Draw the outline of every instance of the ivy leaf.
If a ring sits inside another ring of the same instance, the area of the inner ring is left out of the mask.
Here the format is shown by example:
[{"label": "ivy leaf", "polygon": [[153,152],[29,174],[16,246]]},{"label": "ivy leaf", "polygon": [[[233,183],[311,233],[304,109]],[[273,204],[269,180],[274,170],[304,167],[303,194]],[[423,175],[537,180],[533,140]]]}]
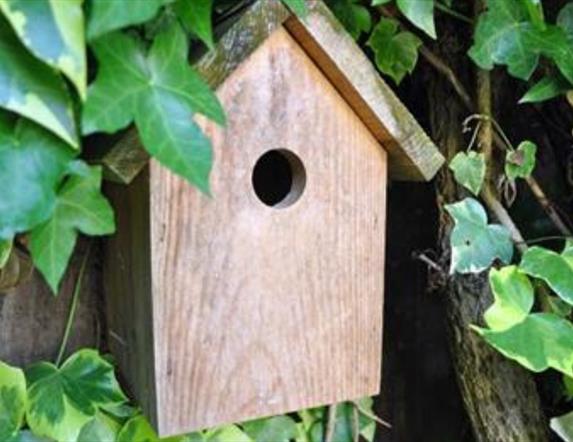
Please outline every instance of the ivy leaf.
[{"label": "ivy leaf", "polygon": [[27,430],[21,430],[16,436],[12,438],[7,440],[6,442],[53,442],[52,440],[41,437],[34,435],[31,431]]},{"label": "ivy leaf", "polygon": [[0,69],[0,106],[30,119],[51,131],[76,149],[79,145],[72,109],[72,102],[63,80],[50,68],[32,56],[20,42],[0,13]]},{"label": "ivy leaf", "polygon": [[454,176],[457,182],[469,190],[475,195],[479,195],[485,177],[486,169],[486,164],[484,154],[473,151],[457,153],[451,161],[449,167],[454,172]]},{"label": "ivy leaf", "polygon": [[422,43],[420,39],[410,32],[398,32],[398,22],[391,19],[381,18],[379,22],[374,29],[367,43],[374,51],[376,64],[380,71],[392,77],[398,85],[405,75],[412,72],[416,65],[418,57],[418,49]]},{"label": "ivy leaf", "polygon": [[490,284],[494,297],[494,303],[487,310],[484,315],[485,322],[491,330],[498,331],[505,330],[524,320],[530,312],[534,302],[534,291],[528,277],[524,274],[515,266],[507,266],[498,270],[494,268],[490,270],[489,277]]},{"label": "ivy leaf", "polygon": [[505,263],[509,263],[513,255],[513,246],[511,240],[510,232],[503,226],[495,224],[488,224],[486,211],[479,202],[472,198],[467,198],[457,203],[446,205],[446,209],[455,221],[455,225],[450,238],[452,250],[452,254],[450,272],[469,273],[478,273],[489,267],[496,258]]},{"label": "ivy leaf", "polygon": [[54,213],[49,220],[31,230],[29,247],[35,266],[39,269],[50,286],[54,294],[57,294],[59,283],[64,273],[76,242],[78,230],[88,235],[104,235],[113,233],[115,229],[113,211],[108,202],[100,192],[102,170],[99,166],[88,167],[85,163],[77,161],[74,165],[74,169],[58,193]]},{"label": "ivy leaf", "polygon": [[434,0],[396,0],[397,5],[400,10],[412,23],[425,32],[432,38],[435,39],[436,35],[434,20]]},{"label": "ivy leaf", "polygon": [[158,35],[147,55],[134,39],[122,33],[108,34],[96,40],[93,46],[100,65],[98,76],[89,90],[83,116],[84,135],[99,131],[114,132],[126,126],[134,119],[145,148],[165,166],[183,177],[208,194],[208,181],[212,160],[211,144],[192,119],[194,112],[199,112],[221,124],[225,121],[223,110],[215,95],[201,78],[187,63],[187,39],[181,28],[174,23]]},{"label": "ivy leaf", "polygon": [[0,441],[6,441],[17,436],[23,423],[25,414],[27,397],[26,392],[26,383],[24,374],[22,370],[18,368],[12,367],[0,361]]},{"label": "ivy leaf", "polygon": [[244,423],[242,427],[245,433],[255,442],[265,442],[269,441],[278,442],[288,442],[292,439],[296,438],[297,434],[297,429],[295,421],[290,417],[286,415],[260,419]]},{"label": "ivy leaf", "polygon": [[558,15],[557,20],[557,24],[561,29],[565,31],[568,39],[573,42],[573,3],[569,2],[561,9]]},{"label": "ivy leaf", "polygon": [[0,188],[3,192],[0,201],[0,239],[11,239],[17,233],[28,231],[51,216],[54,208],[57,188],[65,173],[67,167],[72,158],[72,151],[54,136],[33,123],[24,119],[20,119],[13,125],[0,123]]},{"label": "ivy leaf", "polygon": [[337,18],[353,38],[354,40],[358,40],[361,35],[370,31],[372,24],[371,15],[367,8],[361,5],[358,0],[329,0],[329,6]]},{"label": "ivy leaf", "polygon": [[525,320],[506,330],[500,331],[490,330],[472,326],[487,342],[508,358],[516,361],[528,369],[538,373],[551,367],[569,376],[573,376],[573,324],[567,320],[551,313],[534,313],[527,316]]},{"label": "ivy leaf", "polygon": [[567,245],[561,255],[545,248],[536,246],[529,248],[523,255],[520,265],[520,269],[531,276],[537,278],[544,280],[559,297],[566,302],[573,305],[573,246]]},{"label": "ivy leaf", "polygon": [[0,269],[2,269],[6,264],[10,256],[12,250],[13,244],[13,240],[11,239],[8,239],[4,240],[0,240]]},{"label": "ivy leaf", "polygon": [[297,16],[302,17],[306,16],[308,12],[307,6],[306,4],[306,0],[283,0],[283,1]]},{"label": "ivy leaf", "polygon": [[529,13],[526,6],[522,0],[499,0],[489,6],[488,10],[480,15],[474,36],[474,43],[469,52],[470,56],[479,67],[489,70],[496,64],[507,65],[510,74],[514,76],[525,80],[529,78],[537,65],[539,56],[528,44],[528,35],[535,30],[529,19]]},{"label": "ivy leaf", "polygon": [[208,430],[204,433],[204,437],[207,442],[254,442],[251,438],[236,425],[227,425]]},{"label": "ivy leaf", "polygon": [[537,145],[530,141],[524,141],[519,144],[517,149],[513,151],[508,151],[506,155],[505,166],[505,173],[510,180],[514,180],[519,177],[524,178],[528,178],[535,168]]},{"label": "ivy leaf", "polygon": [[[202,40],[210,49],[214,48],[212,21],[213,0],[179,0],[174,5],[175,11],[186,27],[190,31]],[[294,8],[301,5],[305,7],[303,0],[289,0]],[[296,12],[298,9],[292,9]]]},{"label": "ivy leaf", "polygon": [[203,438],[198,440],[194,437],[197,433],[193,435],[187,435],[172,437],[165,439],[159,439],[157,434],[143,415],[139,415],[130,419],[129,419],[121,429],[117,437],[117,442],[198,442],[202,442]]},{"label": "ivy leaf", "polygon": [[100,442],[115,442],[121,428],[121,425],[113,419],[104,413],[98,411],[93,419],[90,421],[82,428],[78,438],[79,441]]},{"label": "ivy leaf", "polygon": [[84,20],[82,8],[82,0],[68,0],[64,2],[57,0],[31,1],[27,0],[0,0],[0,10],[10,22],[20,39],[36,57],[64,73],[76,87],[80,96],[85,98],[87,74],[86,56],[84,32]]},{"label": "ivy leaf", "polygon": [[87,37],[91,41],[102,35],[124,27],[143,23],[153,18],[163,4],[163,0],[132,0],[131,3],[136,3],[128,6],[125,1],[95,0],[91,0],[91,7],[87,22]]},{"label": "ivy leaf", "polygon": [[573,442],[573,411],[564,415],[556,417],[550,419],[550,428],[557,434],[561,437],[563,441],[568,442]]},{"label": "ivy leaf", "polygon": [[553,76],[546,76],[527,91],[527,92],[519,101],[520,104],[527,103],[535,103],[545,101],[556,97],[565,93],[572,88],[569,82],[561,75],[557,75]]},{"label": "ivy leaf", "polygon": [[26,377],[29,387],[29,399],[26,417],[31,430],[37,435],[70,442],[76,441],[83,426],[94,418],[101,405],[125,402],[126,398],[119,386],[115,377],[113,367],[94,350],[85,349],[77,352],[73,355],[59,368],[50,363],[41,362],[32,366],[26,370]]}]

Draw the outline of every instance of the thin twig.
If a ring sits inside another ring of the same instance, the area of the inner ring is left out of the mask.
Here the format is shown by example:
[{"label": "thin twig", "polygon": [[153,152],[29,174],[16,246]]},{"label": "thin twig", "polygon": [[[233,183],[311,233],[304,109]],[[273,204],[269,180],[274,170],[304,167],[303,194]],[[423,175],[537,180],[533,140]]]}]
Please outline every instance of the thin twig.
[{"label": "thin twig", "polygon": [[360,413],[366,417],[370,419],[387,428],[391,429],[392,427],[393,426],[376,415],[365,409],[360,406],[357,402],[353,402],[353,403]]},{"label": "thin twig", "polygon": [[471,24],[473,24],[473,20],[470,18],[459,12],[454,10],[439,2],[435,2],[435,8],[440,11],[466,23]]},{"label": "thin twig", "polygon": [[542,242],[560,240],[569,240],[573,238],[571,236],[557,235],[548,235],[550,236],[546,236],[529,239],[525,240],[525,244],[534,244]]},{"label": "thin twig", "polygon": [[91,242],[90,242],[84,255],[75,285],[70,308],[64,333],[56,360],[56,366],[60,366],[67,346],[78,305],[79,297],[84,274],[91,248]]},{"label": "thin twig", "polygon": [[333,442],[334,431],[336,424],[337,408],[337,404],[333,404],[328,407],[327,425],[326,430],[324,437],[324,442]]},{"label": "thin twig", "polygon": [[424,253],[416,252],[412,252],[412,257],[419,260],[423,262],[429,267],[440,273],[445,275],[446,273],[442,267],[426,255]]}]

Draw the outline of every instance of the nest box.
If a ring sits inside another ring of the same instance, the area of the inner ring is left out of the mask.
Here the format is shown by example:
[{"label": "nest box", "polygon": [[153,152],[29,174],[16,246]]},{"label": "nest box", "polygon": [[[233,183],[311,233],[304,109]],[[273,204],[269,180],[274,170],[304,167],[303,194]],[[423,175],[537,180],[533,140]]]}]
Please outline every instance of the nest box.
[{"label": "nest box", "polygon": [[428,181],[442,164],[444,158],[322,1],[312,1],[308,16],[299,20],[279,0],[260,0],[250,5],[221,38],[216,48],[194,64],[215,89],[228,115],[225,129],[202,119],[200,124],[213,143],[215,162],[211,177],[212,199],[204,196],[185,181],[145,155],[134,131],[127,134],[104,159],[108,175],[125,184],[109,183],[106,190],[116,209],[118,232],[107,242],[104,272],[110,346],[117,359],[123,377],[160,435],[164,436],[377,394],[381,375],[387,173],[392,179]]}]

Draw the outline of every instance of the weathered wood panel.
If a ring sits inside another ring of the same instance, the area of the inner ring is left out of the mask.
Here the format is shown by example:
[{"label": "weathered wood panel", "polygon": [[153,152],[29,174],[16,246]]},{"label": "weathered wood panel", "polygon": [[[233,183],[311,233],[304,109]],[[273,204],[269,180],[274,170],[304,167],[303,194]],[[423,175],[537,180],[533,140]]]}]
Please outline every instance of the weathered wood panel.
[{"label": "weathered wood panel", "polygon": [[[24,365],[41,360],[53,361],[56,357],[63,334],[70,306],[72,294],[83,255],[86,249],[86,241],[81,241],[61,286],[61,294],[55,298],[39,273],[35,272],[31,279],[9,294],[4,295],[0,294],[0,359],[15,365]],[[67,354],[76,349],[83,347],[95,347],[98,341],[99,332],[106,326],[99,321],[98,306],[100,299],[100,271],[97,256],[97,247],[92,246],[91,257],[85,272],[76,319],[72,330]]]}]

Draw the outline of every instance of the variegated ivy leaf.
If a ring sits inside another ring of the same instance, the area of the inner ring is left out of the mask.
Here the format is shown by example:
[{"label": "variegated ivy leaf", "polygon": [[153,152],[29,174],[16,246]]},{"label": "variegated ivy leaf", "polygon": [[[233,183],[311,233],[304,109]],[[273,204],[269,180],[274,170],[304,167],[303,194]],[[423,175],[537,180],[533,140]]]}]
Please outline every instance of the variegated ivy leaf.
[{"label": "variegated ivy leaf", "polygon": [[489,275],[489,281],[494,297],[494,302],[487,310],[484,315],[485,322],[491,330],[499,331],[507,329],[524,320],[530,312],[534,302],[534,291],[528,277],[524,274],[515,266],[508,266],[500,269],[491,269]]},{"label": "variegated ivy leaf", "polygon": [[87,20],[87,36],[90,41],[104,34],[129,26],[143,23],[153,18],[165,2],[165,0],[131,0],[127,2],[124,0],[91,0],[89,14]]},{"label": "variegated ivy leaf", "polygon": [[21,40],[35,56],[65,74],[75,86],[80,96],[84,98],[86,90],[87,73],[86,54],[84,31],[84,19],[82,7],[83,0],[45,0],[41,1],[19,0],[0,0],[0,10],[9,21]]},{"label": "variegated ivy leaf", "polygon": [[[174,6],[175,11],[184,24],[186,28],[198,37],[211,49],[214,47],[212,22],[213,0],[177,0]],[[305,7],[304,0],[290,0],[292,6],[296,12],[298,8]]]},{"label": "variegated ivy leaf", "polygon": [[126,126],[134,120],[146,150],[164,165],[205,192],[209,190],[208,179],[212,164],[212,154],[210,142],[192,119],[194,112],[199,112],[219,123],[224,123],[224,113],[220,104],[208,86],[187,63],[188,44],[184,31],[175,22],[157,36],[147,55],[136,39],[118,32],[106,35],[96,40],[93,45],[97,57],[100,63],[98,75],[94,84],[90,86],[83,116],[83,128],[86,135],[97,131],[114,132]]},{"label": "variegated ivy leaf", "polygon": [[573,442],[573,412],[570,412],[561,416],[555,417],[550,420],[550,427],[554,432],[560,436],[563,441],[568,442]]},{"label": "variegated ivy leaf", "polygon": [[27,423],[35,434],[56,440],[70,442],[75,442],[83,427],[95,417],[99,409],[104,405],[121,403],[126,401],[126,397],[121,390],[115,377],[113,367],[94,350],[85,349],[79,351],[73,355],[59,368],[47,362],[41,362],[32,366],[26,370],[26,377],[29,387],[28,391],[29,397],[28,407],[26,415]]},{"label": "variegated ivy leaf", "polygon": [[89,167],[85,163],[78,161],[74,165],[70,175],[58,192],[54,212],[49,220],[34,228],[30,235],[29,248],[35,265],[41,272],[55,295],[58,291],[58,286],[74,248],[77,237],[79,231],[88,235],[104,235],[113,233],[115,229],[113,210],[104,196],[100,193],[101,179],[101,168],[97,166]]},{"label": "variegated ivy leaf", "polygon": [[30,54],[18,39],[0,12],[0,78],[0,107],[10,110],[34,121],[51,131],[72,146],[77,148],[79,144],[72,108],[72,101],[65,84],[62,78],[50,68]]},{"label": "variegated ivy leaf", "polygon": [[57,189],[74,154],[66,145],[54,136],[28,120],[20,119],[15,122],[3,118],[0,113],[0,187],[2,194],[0,201],[0,239],[12,239],[15,234],[30,230],[50,217],[54,208]]},{"label": "variegated ivy leaf", "polygon": [[469,190],[475,195],[479,195],[485,177],[486,169],[486,164],[484,154],[473,151],[466,152],[460,152],[456,154],[449,164],[449,168],[454,172],[454,176],[457,182]]},{"label": "variegated ivy leaf", "polygon": [[12,367],[0,361],[0,441],[8,441],[17,436],[23,423],[25,414],[27,397],[26,390],[26,382],[23,371],[18,368]]},{"label": "variegated ivy leaf", "polygon": [[553,368],[569,376],[573,376],[573,323],[557,315],[550,313],[534,313],[529,315],[521,322],[505,330],[497,331],[472,326],[486,341],[505,356],[516,361],[528,369],[539,373],[549,368]]},{"label": "variegated ivy leaf", "polygon": [[519,177],[524,178],[528,178],[532,173],[535,166],[537,146],[532,141],[522,141],[519,145],[517,149],[513,151],[508,151],[506,155],[505,166],[505,174],[510,180],[514,180]]},{"label": "variegated ivy leaf", "polygon": [[422,43],[420,39],[410,32],[403,32],[399,31],[398,22],[392,19],[382,18],[375,27],[367,43],[374,51],[376,64],[380,71],[392,77],[396,83],[400,83],[405,75],[412,72],[416,65],[418,57],[418,49]]},{"label": "variegated ivy leaf", "polygon": [[563,252],[559,254],[548,249],[536,246],[529,248],[523,255],[520,265],[520,269],[524,272],[536,278],[543,279],[559,297],[566,302],[573,305],[573,244],[568,243]]},{"label": "variegated ivy leaf", "polygon": [[444,206],[455,221],[455,226],[452,231],[450,240],[452,249],[450,272],[467,273],[478,273],[488,268],[496,258],[507,264],[511,261],[513,254],[513,245],[511,239],[510,232],[503,226],[495,224],[488,224],[486,211],[478,201],[472,198],[467,198],[459,202]]},{"label": "variegated ivy leaf", "polygon": [[78,441],[95,442],[115,442],[121,429],[121,425],[118,421],[104,413],[98,411],[93,419],[83,426],[79,435]]}]

